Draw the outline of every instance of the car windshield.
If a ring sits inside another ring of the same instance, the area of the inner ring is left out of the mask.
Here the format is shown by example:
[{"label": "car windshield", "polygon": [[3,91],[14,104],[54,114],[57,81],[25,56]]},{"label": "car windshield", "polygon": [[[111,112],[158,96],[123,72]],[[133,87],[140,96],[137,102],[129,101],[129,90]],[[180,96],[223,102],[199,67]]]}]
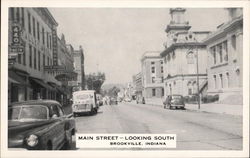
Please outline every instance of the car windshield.
[{"label": "car windshield", "polygon": [[8,120],[21,120],[25,121],[32,120],[36,120],[47,119],[48,114],[48,110],[45,106],[39,105],[25,105],[21,106],[16,106],[9,108],[8,113]]},{"label": "car windshield", "polygon": [[74,98],[78,100],[85,100],[89,98],[91,98],[92,95],[88,94],[78,94],[77,96],[76,94]]},{"label": "car windshield", "polygon": [[172,96],[172,99],[175,100],[181,99],[181,96]]}]

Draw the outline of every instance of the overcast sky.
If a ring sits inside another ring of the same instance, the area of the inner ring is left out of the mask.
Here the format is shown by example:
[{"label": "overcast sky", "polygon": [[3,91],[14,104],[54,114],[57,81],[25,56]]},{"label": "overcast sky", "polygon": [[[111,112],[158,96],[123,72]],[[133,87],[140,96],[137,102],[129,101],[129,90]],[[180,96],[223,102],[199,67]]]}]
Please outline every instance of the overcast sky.
[{"label": "overcast sky", "polygon": [[[49,8],[49,9],[56,20],[59,24],[58,29],[59,38],[62,32],[65,36],[66,42],[72,45],[75,49],[79,49],[79,45],[83,46],[85,58],[85,73],[95,72],[100,71],[106,73],[106,79],[105,83],[124,83],[132,81],[132,76],[141,70],[140,59],[143,53],[147,51],[161,51],[164,49],[163,44],[166,40],[166,36],[165,29],[170,20],[169,9],[167,8],[144,9],[106,8]],[[215,30],[217,26],[227,20],[227,13],[225,9],[186,9],[186,19],[192,27],[191,31],[208,31]]]}]

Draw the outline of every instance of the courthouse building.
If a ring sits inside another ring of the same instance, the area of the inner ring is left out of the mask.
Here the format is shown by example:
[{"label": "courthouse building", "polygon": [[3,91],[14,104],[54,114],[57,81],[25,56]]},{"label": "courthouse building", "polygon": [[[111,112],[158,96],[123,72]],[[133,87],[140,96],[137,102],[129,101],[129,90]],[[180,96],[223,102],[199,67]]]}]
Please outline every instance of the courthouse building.
[{"label": "courthouse building", "polygon": [[141,75],[142,85],[143,89],[142,94],[145,98],[160,98],[164,95],[163,80],[163,72],[164,74],[163,67],[163,61],[160,55],[160,52],[155,51],[157,52],[151,51],[153,52],[145,52],[142,57],[141,60]]},{"label": "courthouse building", "polygon": [[65,65],[58,64],[58,57],[61,55],[58,47],[57,28],[58,24],[47,8],[9,8],[9,36],[8,45],[9,49],[8,56],[9,65],[8,66],[8,101],[9,103],[17,101],[36,99],[52,99],[57,100],[63,103],[63,99],[66,95],[61,82],[55,78],[58,74],[65,73],[64,69]]},{"label": "courthouse building", "polygon": [[242,61],[243,53],[243,15],[242,8],[232,8],[228,9],[227,8],[229,19],[221,25],[217,27],[217,31],[214,32],[210,35],[204,41],[207,46],[208,56],[208,94],[219,94],[219,98],[221,101],[226,100],[231,103],[242,104],[242,87],[243,59]]},{"label": "courthouse building", "polygon": [[[199,84],[199,92],[204,93],[206,89],[207,83],[207,56],[206,45],[201,42],[201,41],[208,36],[209,32],[205,31],[200,32],[194,31],[189,31],[191,27],[188,21],[185,20],[185,13],[186,9],[182,8],[177,8],[173,9],[170,9],[171,20],[166,29],[167,37],[167,41],[165,44],[165,51],[161,52],[161,56],[164,62],[164,87],[166,95],[179,94],[184,96],[188,96],[197,94],[198,90],[198,82]],[[197,74],[199,79],[197,81]]]}]

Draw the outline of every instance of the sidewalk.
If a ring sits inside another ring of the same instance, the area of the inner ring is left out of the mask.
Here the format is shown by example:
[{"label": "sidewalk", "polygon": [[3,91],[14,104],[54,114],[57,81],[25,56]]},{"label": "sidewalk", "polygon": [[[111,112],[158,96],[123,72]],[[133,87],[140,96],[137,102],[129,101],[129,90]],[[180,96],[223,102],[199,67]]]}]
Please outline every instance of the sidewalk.
[{"label": "sidewalk", "polygon": [[[200,109],[198,109],[198,104],[186,104],[185,107],[187,110],[203,112],[213,113],[228,114],[232,115],[241,116],[243,115],[243,105],[232,105],[228,104],[210,103],[206,103],[208,104],[202,103],[200,107]],[[163,108],[162,98],[156,98],[154,99],[146,99],[146,104],[149,105],[158,106],[162,108]]]},{"label": "sidewalk", "polygon": [[223,104],[211,103],[213,104],[209,103],[211,104],[202,104],[200,105],[200,109],[198,109],[198,104],[186,104],[186,106],[185,106],[187,110],[191,110],[205,112],[215,113],[226,114],[242,116],[243,112],[243,105],[235,105]]}]

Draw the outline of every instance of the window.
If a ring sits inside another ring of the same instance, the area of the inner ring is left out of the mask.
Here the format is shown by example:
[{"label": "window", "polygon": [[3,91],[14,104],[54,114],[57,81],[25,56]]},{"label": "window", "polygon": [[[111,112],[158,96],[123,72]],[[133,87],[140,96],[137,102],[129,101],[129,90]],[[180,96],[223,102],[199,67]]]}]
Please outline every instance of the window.
[{"label": "window", "polygon": [[21,8],[22,20],[22,27],[25,28],[25,19],[24,12],[24,8]]},{"label": "window", "polygon": [[42,38],[43,44],[45,44],[45,40],[44,33],[45,35],[44,29],[42,26]]},{"label": "window", "polygon": [[10,8],[10,20],[14,20],[14,8]]},{"label": "window", "polygon": [[39,22],[37,22],[37,36],[38,42],[40,39],[40,29]]},{"label": "window", "polygon": [[163,61],[161,61],[161,64],[163,64]]},{"label": "window", "polygon": [[220,88],[223,88],[223,78],[222,74],[219,75],[220,79]]},{"label": "window", "polygon": [[33,27],[32,25],[33,29],[33,36],[36,37],[36,33],[35,24],[35,18],[33,17],[32,21],[33,19]]},{"label": "window", "polygon": [[218,46],[218,50],[220,62],[221,64],[223,61],[222,48],[222,44],[219,44]]},{"label": "window", "polygon": [[30,44],[29,49],[29,65],[32,69],[32,46]]},{"label": "window", "polygon": [[226,74],[226,80],[227,82],[226,85],[228,89],[230,86],[229,73],[228,71]]},{"label": "window", "polygon": [[43,54],[43,68],[45,65],[45,54]]},{"label": "window", "polygon": [[20,12],[19,8],[16,8],[16,20],[19,24],[20,20]]},{"label": "window", "polygon": [[21,56],[23,55],[19,54],[18,55],[18,63],[21,64]]},{"label": "window", "polygon": [[211,49],[211,53],[213,57],[213,63],[216,64],[216,47],[214,46],[215,47],[211,47],[210,51]]},{"label": "window", "polygon": [[161,77],[161,81],[163,84],[164,80],[164,77]]},{"label": "window", "polygon": [[236,35],[233,35],[231,38],[231,42],[233,50],[235,51],[236,49]]},{"label": "window", "polygon": [[29,12],[28,15],[28,31],[31,35],[31,16]]},{"label": "window", "polygon": [[47,66],[49,66],[49,57],[47,57]]},{"label": "window", "polygon": [[217,82],[216,75],[213,75],[214,81],[214,88],[217,89]]},{"label": "window", "polygon": [[40,51],[38,51],[38,69],[40,72]]},{"label": "window", "polygon": [[162,96],[164,96],[164,88],[162,88]]},{"label": "window", "polygon": [[164,72],[163,67],[162,65],[161,67],[161,73],[163,73]]},{"label": "window", "polygon": [[227,41],[224,41],[223,44],[223,49],[224,57],[224,61],[228,61],[228,50]]},{"label": "window", "polygon": [[192,95],[192,88],[188,88],[188,95]]},{"label": "window", "polygon": [[46,39],[47,43],[47,48],[49,48],[49,36],[48,31],[46,35],[47,35],[47,41]]},{"label": "window", "polygon": [[155,73],[155,67],[151,67],[151,72],[154,73]]},{"label": "window", "polygon": [[34,48],[34,68],[35,70],[37,68],[36,57],[37,59],[36,54],[37,56],[36,52],[36,48]]},{"label": "window", "polygon": [[49,38],[49,46],[50,50],[52,47],[52,43],[50,42],[52,42],[51,37],[50,35]]},{"label": "window", "polygon": [[151,64],[154,65],[156,63],[152,61]]},{"label": "window", "polygon": [[155,83],[155,77],[152,77],[152,83]]},{"label": "window", "polygon": [[154,89],[152,89],[152,96],[156,96],[156,90]]},{"label": "window", "polygon": [[194,53],[193,52],[189,52],[187,55],[187,63],[190,64],[194,64]]}]

